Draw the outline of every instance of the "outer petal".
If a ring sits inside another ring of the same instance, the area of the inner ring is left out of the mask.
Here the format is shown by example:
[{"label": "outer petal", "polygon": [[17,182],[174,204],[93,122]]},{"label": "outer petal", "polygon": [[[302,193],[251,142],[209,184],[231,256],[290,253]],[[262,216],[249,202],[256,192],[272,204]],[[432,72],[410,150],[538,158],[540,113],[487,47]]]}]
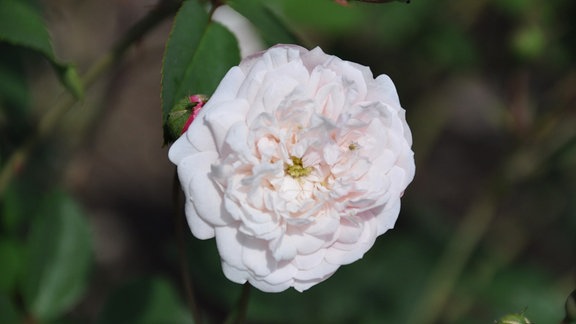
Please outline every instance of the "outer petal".
[{"label": "outer petal", "polygon": [[200,114],[209,112],[212,105],[218,105],[223,102],[234,100],[237,96],[238,91],[242,84],[246,81],[246,77],[243,71],[238,67],[234,67],[229,70],[220,83],[217,88],[208,101],[202,110]]},{"label": "outer petal", "polygon": [[325,278],[331,275],[338,269],[340,265],[338,264],[329,263],[323,260],[319,265],[310,269],[301,269],[295,277],[296,280],[301,281],[313,281],[320,282]]},{"label": "outer petal", "polygon": [[208,176],[211,164],[216,160],[218,156],[216,152],[209,151],[195,154],[182,160],[178,167],[178,172],[182,185],[184,191],[188,200],[193,203],[198,214],[201,217],[207,222],[213,225],[226,225],[229,217],[222,213],[222,208],[213,208],[216,206],[222,206],[222,201],[221,194],[216,186]]},{"label": "outer petal", "polygon": [[231,267],[235,268],[239,272],[247,272],[242,260],[242,243],[240,240],[237,230],[233,227],[225,226],[220,227],[216,227],[215,231],[217,247],[222,260]]},{"label": "outer petal", "polygon": [[243,100],[235,100],[231,101],[227,101],[212,105],[212,109],[204,115],[204,123],[209,129],[211,133],[211,136],[214,140],[216,148],[220,149],[221,148],[228,131],[234,124],[244,122],[245,115],[248,108],[248,103]]},{"label": "outer petal", "polygon": [[398,95],[395,86],[393,82],[388,75],[383,74],[378,76],[375,80],[374,86],[372,86],[365,100],[372,101],[381,101],[388,104],[398,107],[400,107],[400,103]]},{"label": "outer petal", "polygon": [[215,234],[214,227],[199,216],[197,211],[192,201],[187,201],[185,205],[185,210],[187,221],[191,231],[196,238],[203,239],[208,239],[213,238]]},{"label": "outer petal", "polygon": [[329,263],[337,265],[342,265],[351,263],[361,258],[364,254],[374,244],[376,237],[376,225],[373,215],[370,220],[364,221],[361,230],[360,235],[356,241],[352,242],[341,242],[337,241],[332,248],[327,251],[325,260]]},{"label": "outer petal", "polygon": [[292,283],[294,277],[298,270],[292,263],[285,263],[284,265],[280,266],[274,271],[269,275],[262,279],[272,285],[278,286],[279,285],[283,285],[287,283]]},{"label": "outer petal", "polygon": [[285,282],[278,284],[272,284],[264,280],[259,280],[255,278],[250,278],[252,279],[249,279],[250,284],[261,291],[274,293],[275,292],[281,292],[287,289],[292,285],[293,281],[293,279],[291,279]]},{"label": "outer petal", "polygon": [[401,205],[400,198],[395,199],[397,200],[390,201],[386,208],[380,211],[377,215],[377,235],[380,235],[384,233],[389,229],[392,229],[394,226],[399,214]]}]

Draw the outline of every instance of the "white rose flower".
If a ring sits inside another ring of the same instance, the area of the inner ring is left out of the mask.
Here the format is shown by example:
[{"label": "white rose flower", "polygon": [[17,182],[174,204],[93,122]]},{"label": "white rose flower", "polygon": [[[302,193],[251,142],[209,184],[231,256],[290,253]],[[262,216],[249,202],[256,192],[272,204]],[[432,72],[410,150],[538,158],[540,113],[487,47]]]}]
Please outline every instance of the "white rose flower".
[{"label": "white rose flower", "polygon": [[400,198],[415,172],[411,135],[393,83],[386,74],[374,78],[369,68],[328,55],[318,47],[310,51],[294,45],[279,45],[247,58],[229,71],[190,127],[170,148],[169,159],[176,164],[186,200],[185,210],[192,233],[199,239],[216,238],[225,277],[237,283],[248,283],[265,292],[279,292],[291,287],[303,291],[331,276],[340,266],[358,260],[373,244],[377,237],[393,227],[400,209]]}]

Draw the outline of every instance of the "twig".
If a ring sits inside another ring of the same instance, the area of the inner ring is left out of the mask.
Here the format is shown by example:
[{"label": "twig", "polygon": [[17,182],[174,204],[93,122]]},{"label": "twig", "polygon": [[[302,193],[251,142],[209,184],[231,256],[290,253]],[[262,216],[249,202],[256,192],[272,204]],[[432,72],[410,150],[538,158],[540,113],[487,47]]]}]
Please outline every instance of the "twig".
[{"label": "twig", "polygon": [[175,170],[173,184],[173,195],[175,204],[175,208],[177,208],[177,212],[174,213],[176,219],[174,223],[178,242],[179,255],[180,261],[180,270],[183,283],[185,290],[187,302],[195,324],[202,324],[202,318],[195,299],[193,284],[190,275],[189,266],[188,266],[185,241],[184,230],[187,227],[184,221],[185,217],[183,206],[184,204],[183,199],[183,192],[182,192],[177,172]]},{"label": "twig", "polygon": [[249,283],[244,283],[242,290],[241,295],[234,309],[230,314],[228,318],[226,319],[225,324],[240,324],[245,323],[249,301],[251,286]]}]

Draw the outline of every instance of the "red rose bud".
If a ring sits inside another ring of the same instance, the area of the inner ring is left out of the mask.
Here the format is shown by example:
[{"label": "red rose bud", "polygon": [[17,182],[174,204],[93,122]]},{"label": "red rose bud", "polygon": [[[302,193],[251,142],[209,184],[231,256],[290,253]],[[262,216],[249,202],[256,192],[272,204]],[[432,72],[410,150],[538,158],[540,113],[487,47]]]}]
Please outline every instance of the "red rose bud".
[{"label": "red rose bud", "polygon": [[177,102],[168,115],[167,125],[165,125],[165,134],[168,142],[173,142],[187,130],[192,122],[197,116],[200,110],[207,100],[207,97],[203,95],[193,95],[184,98]]},{"label": "red rose bud", "polygon": [[207,97],[203,95],[193,95],[188,97],[189,101],[192,112],[188,118],[182,129],[181,134],[184,134],[187,130],[192,122],[197,116],[198,115],[201,108],[203,107],[207,100]]}]

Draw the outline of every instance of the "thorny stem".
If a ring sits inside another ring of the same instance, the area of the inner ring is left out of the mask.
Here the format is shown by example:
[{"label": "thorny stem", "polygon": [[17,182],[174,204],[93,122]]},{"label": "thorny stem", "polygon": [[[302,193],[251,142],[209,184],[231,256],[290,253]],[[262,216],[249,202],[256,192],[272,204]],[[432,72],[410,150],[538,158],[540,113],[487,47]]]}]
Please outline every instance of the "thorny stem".
[{"label": "thorny stem", "polygon": [[[128,49],[150,31],[166,18],[170,17],[177,11],[180,6],[180,0],[161,0],[155,8],[151,10],[148,14],[134,25],[115,45],[110,51],[93,64],[85,74],[81,78],[81,83],[83,88],[87,89],[114,64],[121,60]],[[26,141],[17,149],[12,154],[7,160],[0,172],[0,197],[2,196],[13,178],[20,170],[27,160],[33,149],[41,139],[45,137],[54,130],[63,116],[78,100],[69,95],[64,98],[62,102],[52,107],[41,118],[35,130],[31,133]]]}]

